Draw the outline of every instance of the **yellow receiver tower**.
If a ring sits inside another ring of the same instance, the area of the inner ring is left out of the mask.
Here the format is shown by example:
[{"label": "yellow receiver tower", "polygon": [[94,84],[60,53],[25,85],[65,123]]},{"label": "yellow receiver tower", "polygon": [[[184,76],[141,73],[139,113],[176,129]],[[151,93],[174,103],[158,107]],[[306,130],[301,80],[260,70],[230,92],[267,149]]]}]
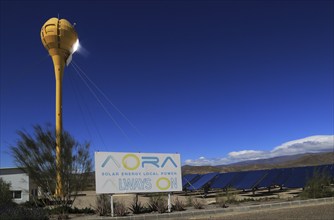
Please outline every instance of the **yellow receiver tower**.
[{"label": "yellow receiver tower", "polygon": [[63,151],[62,147],[62,82],[65,65],[69,64],[72,55],[78,47],[78,37],[76,32],[73,26],[66,19],[51,18],[44,24],[41,30],[41,39],[44,47],[48,50],[49,54],[52,58],[54,66],[56,83],[56,170],[57,174],[56,183],[56,188],[55,195],[58,197],[64,197],[63,189],[63,185],[62,172],[63,166],[62,162],[61,155]]}]

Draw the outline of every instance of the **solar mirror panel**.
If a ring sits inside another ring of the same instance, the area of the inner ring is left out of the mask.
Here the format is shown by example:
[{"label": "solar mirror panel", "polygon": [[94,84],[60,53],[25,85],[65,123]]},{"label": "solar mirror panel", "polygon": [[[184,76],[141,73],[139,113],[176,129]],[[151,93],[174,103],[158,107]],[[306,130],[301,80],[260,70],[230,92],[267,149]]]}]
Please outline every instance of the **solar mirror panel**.
[{"label": "solar mirror panel", "polygon": [[316,174],[321,176],[325,175],[329,176],[327,175],[330,175],[329,170],[330,165],[322,165],[318,166],[314,166],[313,169],[314,174],[312,175],[316,175]]},{"label": "solar mirror panel", "polygon": [[334,164],[332,165],[331,165],[330,169],[330,173],[333,179],[334,177]]},{"label": "solar mirror panel", "polygon": [[248,189],[252,189],[256,187],[258,182],[260,181],[266,176],[268,171],[266,170],[257,170],[253,171],[250,171],[245,174],[245,175],[239,182],[235,183],[234,187],[238,189],[244,189],[242,190]]},{"label": "solar mirror panel", "polygon": [[281,175],[282,169],[271,169],[273,170],[268,170],[267,175],[259,182],[257,186],[258,188],[262,188],[264,187],[268,188],[275,185],[276,181],[275,180]]},{"label": "solar mirror panel", "polygon": [[252,171],[242,171],[240,172],[236,172],[236,174],[232,180],[231,179],[230,185],[231,187],[236,188],[236,185],[240,183],[245,176],[250,172]]},{"label": "solar mirror panel", "polygon": [[330,165],[329,164],[328,170],[329,168],[329,174],[334,180],[334,164]]},{"label": "solar mirror panel", "polygon": [[217,173],[208,173],[203,175],[196,181],[191,185],[187,187],[187,189],[192,190],[196,190],[200,189],[204,186],[219,174]]},{"label": "solar mirror panel", "polygon": [[329,178],[334,179],[334,166],[331,164],[326,164],[328,165],[324,165],[318,166],[318,169],[316,170],[320,170],[321,174],[323,174],[329,177]]},{"label": "solar mirror panel", "polygon": [[211,185],[211,188],[220,189],[228,188],[230,183],[236,174],[236,172],[231,172],[229,173],[220,173],[217,177],[213,182]]},{"label": "solar mirror panel", "polygon": [[314,167],[295,167],[297,168],[292,168],[292,171],[290,176],[284,184],[285,187],[292,188],[304,188],[306,185],[308,180],[312,178],[314,170]]},{"label": "solar mirror panel", "polygon": [[195,181],[195,179],[199,177],[201,175],[197,174],[188,174],[184,176],[183,175],[182,182],[182,186],[184,187],[191,184],[191,183]]},{"label": "solar mirror panel", "polygon": [[287,180],[292,174],[292,168],[282,168],[278,176],[274,181],[274,185],[283,186],[285,185],[285,183]]},{"label": "solar mirror panel", "polygon": [[188,183],[185,187],[187,189],[194,188],[192,187],[194,183],[200,179],[204,174],[199,174],[195,177],[189,182]]},{"label": "solar mirror panel", "polygon": [[328,168],[330,165],[326,164],[328,165],[321,165],[313,167],[316,169],[314,170],[317,170],[319,172],[325,172]]}]

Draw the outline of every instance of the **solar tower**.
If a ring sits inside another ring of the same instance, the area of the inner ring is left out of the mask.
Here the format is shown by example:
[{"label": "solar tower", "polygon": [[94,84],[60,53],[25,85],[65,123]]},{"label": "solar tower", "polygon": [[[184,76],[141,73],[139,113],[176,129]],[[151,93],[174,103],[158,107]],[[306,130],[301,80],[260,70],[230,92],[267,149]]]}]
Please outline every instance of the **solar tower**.
[{"label": "solar tower", "polygon": [[65,65],[71,61],[72,54],[74,53],[78,46],[78,37],[76,32],[73,26],[66,19],[51,18],[44,24],[41,30],[41,39],[44,46],[47,50],[53,61],[56,83],[56,150],[56,170],[57,174],[56,181],[56,188],[55,195],[58,197],[64,197],[63,191],[62,168],[63,166],[61,158],[62,147],[62,82]]}]

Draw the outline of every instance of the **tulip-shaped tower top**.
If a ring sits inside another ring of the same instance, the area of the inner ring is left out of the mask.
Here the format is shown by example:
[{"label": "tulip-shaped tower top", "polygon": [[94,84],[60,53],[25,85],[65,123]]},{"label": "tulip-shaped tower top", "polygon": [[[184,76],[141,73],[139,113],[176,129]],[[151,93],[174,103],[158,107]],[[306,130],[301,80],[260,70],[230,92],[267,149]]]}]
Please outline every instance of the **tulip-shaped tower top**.
[{"label": "tulip-shaped tower top", "polygon": [[78,40],[78,37],[76,32],[72,25],[65,19],[50,18],[44,25],[41,30],[41,36],[42,42],[44,46],[48,51],[51,56],[58,55],[62,57],[65,63],[70,56],[70,55],[75,52],[76,44]]}]

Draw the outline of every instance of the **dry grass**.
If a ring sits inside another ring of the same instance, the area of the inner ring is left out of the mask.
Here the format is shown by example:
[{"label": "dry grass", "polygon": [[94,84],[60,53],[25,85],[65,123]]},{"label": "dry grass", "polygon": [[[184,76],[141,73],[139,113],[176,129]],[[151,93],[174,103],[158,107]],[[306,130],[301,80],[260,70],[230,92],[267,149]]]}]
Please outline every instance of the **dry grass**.
[{"label": "dry grass", "polygon": [[[299,189],[292,189],[294,190],[281,191],[277,190],[277,191],[272,190],[272,193],[268,194],[266,190],[261,191],[257,191],[255,197],[251,192],[245,193],[239,194],[241,193],[235,193],[235,199],[239,201],[246,200],[261,200],[263,201],[268,200],[279,199],[283,201],[291,200],[302,191]],[[203,203],[204,207],[210,204],[216,204],[216,194],[211,194],[206,198],[202,198],[200,193],[193,193],[186,197],[184,194],[176,194],[172,195],[172,201],[177,199],[184,204],[188,205],[189,200],[198,199]],[[85,191],[81,193],[85,196],[78,196],[74,202],[73,207],[82,208],[89,208],[96,209],[96,199],[97,197],[95,191]],[[120,195],[114,195],[114,200],[124,203],[126,207],[130,207],[135,197],[135,194],[118,194]],[[143,196],[139,195],[139,202],[146,207],[150,200],[150,197]],[[193,206],[192,204],[189,206]],[[167,200],[167,194],[166,197]]]},{"label": "dry grass", "polygon": [[193,219],[202,220],[210,218],[211,219],[237,220],[269,220],[267,219],[274,220],[306,220],[304,219],[313,220],[334,220],[334,203],[333,203],[307,205],[293,206],[284,208],[274,209],[267,209],[255,211],[244,212],[240,213],[236,212],[216,215],[214,216],[203,216],[196,218],[190,218]]}]

